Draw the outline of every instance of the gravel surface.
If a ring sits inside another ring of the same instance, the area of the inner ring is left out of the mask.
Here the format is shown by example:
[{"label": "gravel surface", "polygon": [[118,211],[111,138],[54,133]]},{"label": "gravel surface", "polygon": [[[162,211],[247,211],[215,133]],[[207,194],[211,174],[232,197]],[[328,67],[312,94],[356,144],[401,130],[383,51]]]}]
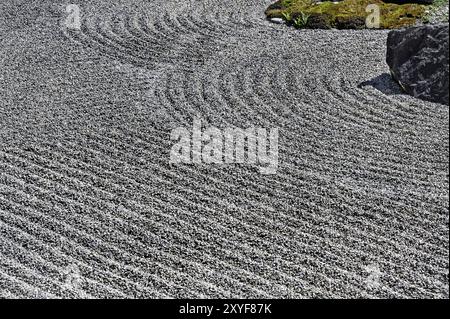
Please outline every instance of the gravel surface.
[{"label": "gravel surface", "polygon": [[449,22],[449,1],[445,2],[447,3],[441,5],[436,8],[433,8],[428,19],[430,23],[440,23]]},{"label": "gravel surface", "polygon": [[[386,31],[302,31],[264,21],[264,10],[270,1],[260,0],[214,1],[124,0],[120,1],[76,0],[83,15],[81,31],[62,28],[66,2],[39,0],[2,0],[0,10],[0,297],[41,298],[72,297],[124,297],[128,298],[193,297],[449,298],[449,241],[449,106],[423,102],[402,94],[389,77],[385,59]],[[195,115],[220,128],[229,126],[279,128],[279,169],[276,175],[263,175],[253,165],[170,165],[170,131],[177,126],[191,126]]]}]

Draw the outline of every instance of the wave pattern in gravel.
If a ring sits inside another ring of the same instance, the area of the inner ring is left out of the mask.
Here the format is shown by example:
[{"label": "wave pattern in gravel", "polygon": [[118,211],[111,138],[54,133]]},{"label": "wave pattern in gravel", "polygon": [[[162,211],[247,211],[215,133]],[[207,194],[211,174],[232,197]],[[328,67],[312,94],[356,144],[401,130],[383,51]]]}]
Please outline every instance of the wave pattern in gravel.
[{"label": "wave pattern in gravel", "polygon": [[[384,60],[386,31],[300,31],[264,21],[264,10],[269,1],[237,1],[220,5],[215,1],[127,1],[113,5],[104,1],[79,1],[83,16],[82,30],[67,30],[60,26],[65,13],[63,2],[10,0],[0,5],[0,184],[0,297],[56,298],[60,297],[155,298],[178,297],[295,297],[448,298],[448,120],[448,107],[406,97],[391,81]],[[276,175],[260,175],[258,168],[246,165],[174,165],[169,163],[170,131],[177,126],[191,126],[195,115],[218,127],[276,127],[280,129],[279,169]]]}]

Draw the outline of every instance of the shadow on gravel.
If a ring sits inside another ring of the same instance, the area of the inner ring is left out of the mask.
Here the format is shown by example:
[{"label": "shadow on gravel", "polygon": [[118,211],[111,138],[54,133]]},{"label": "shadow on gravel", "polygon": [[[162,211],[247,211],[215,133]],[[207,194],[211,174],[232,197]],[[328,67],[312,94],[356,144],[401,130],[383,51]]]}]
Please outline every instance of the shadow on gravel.
[{"label": "shadow on gravel", "polygon": [[378,90],[387,95],[396,95],[405,94],[398,83],[394,81],[389,73],[384,73],[370,80],[366,81],[363,82],[358,85],[358,88],[363,88],[365,87],[370,86]]}]

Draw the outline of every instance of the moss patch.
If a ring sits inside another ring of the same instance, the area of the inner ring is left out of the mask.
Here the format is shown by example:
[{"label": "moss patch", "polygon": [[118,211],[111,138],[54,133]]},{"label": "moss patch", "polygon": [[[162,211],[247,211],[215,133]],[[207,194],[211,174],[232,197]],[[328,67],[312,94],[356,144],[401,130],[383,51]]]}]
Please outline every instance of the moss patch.
[{"label": "moss patch", "polygon": [[286,22],[299,28],[327,28],[350,29],[361,29],[366,28],[366,19],[369,14],[366,10],[367,6],[374,3],[380,7],[380,28],[385,29],[391,29],[400,28],[413,25],[425,17],[427,6],[418,4],[404,4],[400,5],[391,3],[386,3],[381,0],[346,0],[336,3],[329,1],[325,1],[320,3],[316,3],[310,0],[279,0],[266,10],[266,14],[268,18],[283,18]]}]

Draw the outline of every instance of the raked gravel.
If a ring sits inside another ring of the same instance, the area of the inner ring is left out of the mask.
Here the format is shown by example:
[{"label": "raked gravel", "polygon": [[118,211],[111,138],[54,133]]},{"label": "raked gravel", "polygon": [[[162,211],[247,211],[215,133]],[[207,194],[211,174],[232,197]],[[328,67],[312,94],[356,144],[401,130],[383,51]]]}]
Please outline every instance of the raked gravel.
[{"label": "raked gravel", "polygon": [[[131,0],[114,1],[74,0],[81,8],[82,26],[80,31],[64,29],[66,1],[30,0],[2,0],[0,10],[0,297],[11,298],[105,297],[146,298],[180,297],[373,298],[449,298],[449,111],[448,106],[424,102],[402,94],[389,77],[385,59],[386,31],[298,30],[266,21],[263,13],[270,0],[209,1]],[[181,126],[191,127],[195,115],[215,126],[279,128],[279,168],[276,175],[263,175],[252,165],[174,165],[169,163],[171,129]]]}]

